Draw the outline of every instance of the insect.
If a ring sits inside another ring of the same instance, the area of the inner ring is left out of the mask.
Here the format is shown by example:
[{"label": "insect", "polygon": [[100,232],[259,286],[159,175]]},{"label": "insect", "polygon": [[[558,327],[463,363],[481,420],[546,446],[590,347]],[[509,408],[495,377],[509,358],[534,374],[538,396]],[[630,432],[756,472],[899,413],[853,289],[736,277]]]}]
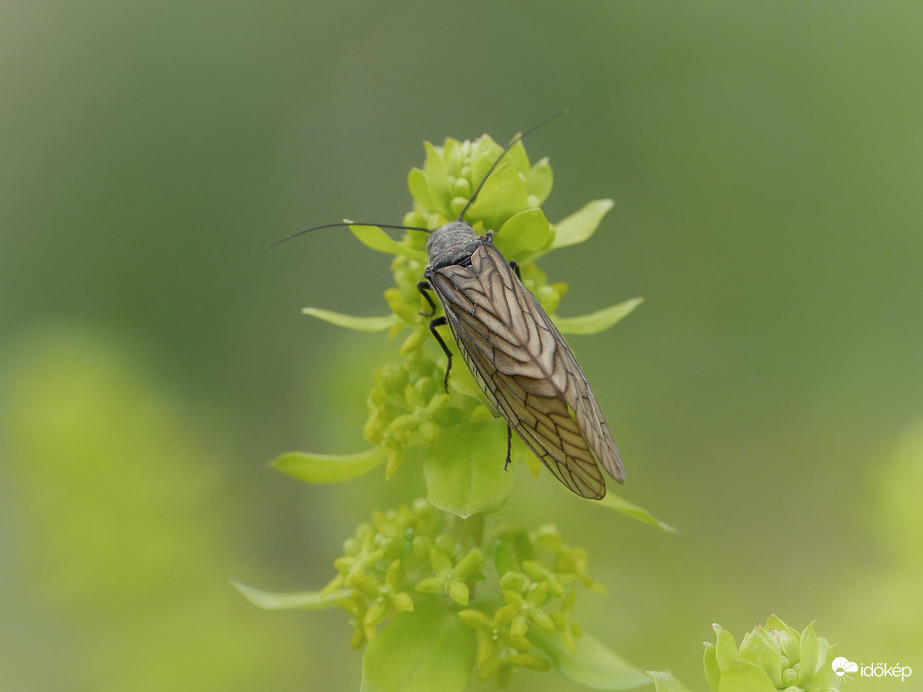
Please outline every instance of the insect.
[{"label": "insect", "polygon": [[[508,262],[493,244],[494,231],[479,236],[464,217],[492,173],[515,144],[550,118],[513,138],[482,179],[456,220],[435,229],[379,224],[361,224],[393,229],[421,230],[429,234],[426,247],[429,262],[417,287],[432,310],[424,315],[432,318],[428,327],[448,359],[443,386],[447,390],[453,355],[437,328],[447,325],[478,386],[495,410],[507,422],[507,451],[504,469],[510,464],[513,430],[562,484],[584,498],[601,499],[607,490],[600,466],[619,483],[624,482],[624,469],[615,442],[598,403],[576,359],[547,313],[521,281],[518,262]],[[272,244],[321,228],[349,225],[343,222],[304,229]],[[435,317],[436,307],[430,293],[435,293],[445,315]]]}]

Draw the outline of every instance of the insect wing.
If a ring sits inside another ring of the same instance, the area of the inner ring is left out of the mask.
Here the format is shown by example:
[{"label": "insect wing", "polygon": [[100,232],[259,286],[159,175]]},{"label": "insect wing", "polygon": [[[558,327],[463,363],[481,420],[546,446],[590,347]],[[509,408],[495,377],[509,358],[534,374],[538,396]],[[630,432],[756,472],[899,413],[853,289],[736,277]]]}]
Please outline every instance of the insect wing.
[{"label": "insect wing", "polygon": [[487,397],[527,445],[564,485],[580,496],[599,500],[605,493],[605,482],[593,454],[613,478],[622,483],[624,472],[615,443],[597,402],[572,353],[545,311],[514,274],[499,251],[488,242],[483,242],[472,252],[470,266],[451,265],[431,272],[430,283],[443,305],[449,325],[474,378]]}]

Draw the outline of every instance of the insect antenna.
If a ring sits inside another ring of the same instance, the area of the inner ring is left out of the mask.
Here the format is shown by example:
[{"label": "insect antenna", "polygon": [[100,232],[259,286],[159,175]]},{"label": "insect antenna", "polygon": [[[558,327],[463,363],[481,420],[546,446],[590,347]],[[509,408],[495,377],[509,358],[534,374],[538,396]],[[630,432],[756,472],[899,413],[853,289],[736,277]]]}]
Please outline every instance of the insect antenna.
[{"label": "insect antenna", "polygon": [[374,223],[343,221],[344,222],[330,223],[304,229],[272,242],[267,246],[267,250],[281,243],[313,231],[333,227],[368,226],[398,230],[415,230],[427,233],[432,233],[432,229],[428,229],[419,227]]},{"label": "insect antenna", "polygon": [[510,150],[521,140],[531,133],[540,128],[552,120],[567,113],[567,109],[563,109],[551,115],[526,130],[515,135],[494,162],[486,174],[482,179],[457,218],[457,221],[463,221],[465,213],[474,202],[487,180]]}]

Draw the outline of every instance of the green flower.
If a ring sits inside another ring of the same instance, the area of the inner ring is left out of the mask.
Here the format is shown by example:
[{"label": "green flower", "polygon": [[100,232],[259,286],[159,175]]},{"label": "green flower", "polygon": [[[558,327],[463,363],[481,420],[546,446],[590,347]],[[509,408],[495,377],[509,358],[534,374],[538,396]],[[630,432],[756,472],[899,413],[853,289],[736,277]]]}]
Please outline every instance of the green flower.
[{"label": "green flower", "polygon": [[523,667],[544,672],[552,667],[550,661],[540,656],[526,653],[533,647],[528,639],[511,631],[511,626],[516,610],[504,607],[499,609],[491,617],[479,610],[464,610],[459,612],[459,617],[476,632],[478,643],[477,653],[478,679],[483,681],[496,675],[498,684],[503,688],[508,685],[514,670],[518,667]]},{"label": "green flower", "polygon": [[[334,561],[337,573],[324,590],[276,594],[238,583],[237,588],[256,605],[270,609],[299,608],[313,610],[340,607],[349,613],[353,632],[350,643],[355,649],[366,647],[363,672],[393,681],[397,670],[409,680],[416,675],[418,660],[406,647],[422,652],[442,645],[438,658],[466,675],[475,667],[478,679],[493,678],[504,687],[519,667],[543,672],[554,668],[569,679],[596,688],[603,679],[613,689],[632,689],[646,683],[644,675],[582,629],[573,616],[578,588],[595,584],[586,574],[586,552],[564,543],[554,527],[546,526],[533,533],[512,527],[488,532],[483,516],[465,520],[435,511],[428,501],[420,499],[410,505],[387,511],[373,511],[370,520],[359,525],[354,536],[343,542],[344,554]],[[480,545],[491,546],[486,556]]]},{"label": "green flower", "polygon": [[330,599],[350,613],[354,631],[351,643],[356,648],[360,648],[375,636],[378,626],[402,612],[414,610],[414,603],[410,593],[424,567],[419,545],[433,545],[433,536],[441,535],[443,523],[437,520],[430,503],[420,499],[411,506],[402,506],[395,510],[373,512],[371,521],[358,525],[354,536],[346,540],[343,545],[344,554],[333,562],[338,574],[312,599],[292,600],[293,608],[304,602],[324,601]]},{"label": "green flower", "polygon": [[715,644],[706,643],[704,662],[707,677],[712,692],[828,692],[839,690],[839,681],[832,669],[835,648],[814,633],[814,623],[809,624],[801,634],[790,627],[773,614],[764,626],[758,626],[744,636],[738,648],[732,635],[717,624],[713,625],[717,636]]},{"label": "green flower", "polygon": [[560,609],[551,613],[551,618],[556,628],[559,632],[563,644],[571,654],[575,654],[577,649],[576,640],[582,636],[583,631],[581,626],[573,619],[572,612],[574,604],[576,601],[576,590],[572,589],[564,599]]},{"label": "green flower", "polygon": [[563,543],[555,528],[549,525],[535,532],[526,532],[519,529],[503,529],[494,534],[493,565],[499,577],[499,599],[494,596],[496,590],[484,595],[476,606],[458,613],[463,621],[476,630],[478,641],[477,667],[479,680],[494,677],[503,686],[517,667],[543,670],[565,661],[574,661],[583,631],[572,615],[579,585],[596,585],[586,574],[586,552]]},{"label": "green flower", "polygon": [[324,587],[323,592],[328,593],[344,587],[352,587],[369,592],[375,592],[378,585],[378,579],[370,573],[370,569],[380,560],[384,557],[384,551],[375,544],[375,534],[370,524],[365,523],[358,526],[355,536],[346,540],[343,545],[344,555],[334,561],[334,566],[338,571],[338,575]]},{"label": "green flower", "polygon": [[484,563],[483,555],[478,548],[471,549],[458,563],[453,565],[451,556],[435,545],[430,548],[429,558],[435,574],[418,582],[415,588],[419,593],[441,593],[447,595],[458,604],[464,606],[468,604],[470,593],[468,581],[479,576]]},{"label": "green flower", "polygon": [[401,612],[414,610],[413,601],[409,594],[401,591],[404,575],[400,560],[394,560],[388,569],[384,583],[380,587],[370,603],[364,619],[367,624],[374,627],[389,617],[396,615]]},{"label": "green flower", "polygon": [[366,619],[366,615],[368,611],[368,605],[366,600],[362,598],[357,592],[349,598],[338,601],[339,605],[351,615],[349,622],[353,627],[353,634],[350,641],[351,647],[357,650],[361,648],[370,640],[375,637],[376,631],[375,625],[370,623]]},{"label": "green flower", "polygon": [[510,626],[511,634],[516,637],[525,635],[530,626],[547,633],[552,633],[556,630],[552,618],[540,607],[548,601],[548,582],[530,583],[522,590],[515,590],[503,589],[502,594],[507,605],[505,607],[510,609],[513,614]]},{"label": "green flower", "polygon": [[[546,550],[552,556],[553,564],[553,572],[556,576],[556,583],[553,588],[560,594],[563,590],[562,586],[578,582],[597,592],[604,593],[605,589],[602,585],[590,578],[587,572],[588,558],[586,550],[581,547],[566,545],[561,538],[556,527],[551,525],[544,525],[537,530],[535,536],[536,543]],[[532,569],[534,573],[539,571],[540,567],[536,565],[529,565],[526,569]]]},{"label": "green flower", "polygon": [[511,680],[513,672],[518,668],[530,669],[539,672],[548,672],[552,667],[552,663],[543,657],[528,653],[518,653],[512,650],[506,650],[499,656],[486,665],[476,677],[480,680],[485,680],[496,675],[498,687],[504,688],[508,686]]}]

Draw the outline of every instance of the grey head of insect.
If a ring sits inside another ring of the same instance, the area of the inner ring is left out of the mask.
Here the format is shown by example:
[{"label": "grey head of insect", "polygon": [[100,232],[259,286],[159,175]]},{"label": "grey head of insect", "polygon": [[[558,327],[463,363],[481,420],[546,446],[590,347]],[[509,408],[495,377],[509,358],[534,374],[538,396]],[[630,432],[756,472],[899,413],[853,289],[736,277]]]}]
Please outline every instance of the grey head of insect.
[{"label": "grey head of insect", "polygon": [[476,247],[483,242],[482,236],[478,236],[471,225],[462,220],[455,220],[431,232],[427,240],[426,247],[429,263],[429,269],[435,269],[456,264],[461,264],[469,260]]},{"label": "grey head of insect", "polygon": [[[510,464],[513,431],[562,484],[578,495],[591,499],[602,499],[607,489],[600,467],[619,483],[624,482],[624,469],[614,439],[593,392],[562,335],[534,295],[522,283],[517,262],[508,262],[493,244],[493,230],[479,236],[464,218],[491,174],[514,145],[527,134],[550,119],[514,137],[481,180],[457,219],[435,229],[377,224],[381,228],[417,230],[429,233],[426,246],[428,261],[423,280],[416,285],[429,307],[429,329],[447,359],[443,385],[447,392],[453,355],[438,328],[447,326],[474,379],[490,405],[495,416],[502,416],[507,424],[507,450],[504,469]],[[318,228],[348,225],[339,223],[313,227],[284,238],[277,243]],[[430,294],[435,293],[444,315],[436,316],[437,306]]]}]

